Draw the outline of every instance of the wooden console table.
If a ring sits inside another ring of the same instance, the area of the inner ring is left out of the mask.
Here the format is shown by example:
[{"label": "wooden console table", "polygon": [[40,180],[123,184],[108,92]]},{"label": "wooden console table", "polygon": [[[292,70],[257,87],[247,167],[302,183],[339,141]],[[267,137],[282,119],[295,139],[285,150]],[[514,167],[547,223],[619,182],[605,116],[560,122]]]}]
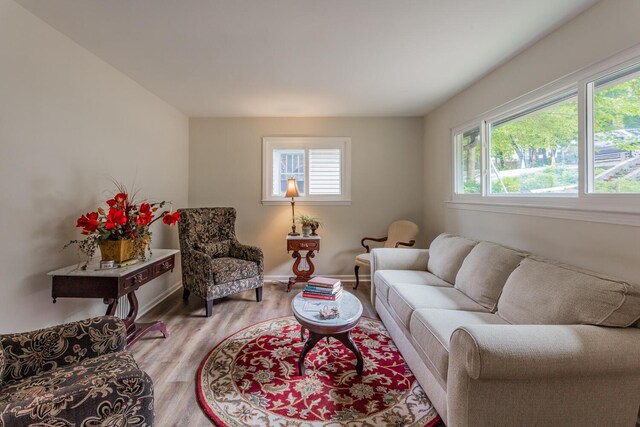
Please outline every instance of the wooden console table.
[{"label": "wooden console table", "polygon": [[[292,257],[295,261],[292,269],[295,276],[289,278],[287,292],[291,290],[294,284],[301,282],[307,282],[311,278],[315,268],[312,259],[315,255],[315,251],[320,251],[320,236],[311,236],[307,237],[297,236],[287,236],[287,252],[293,251]],[[305,270],[300,270],[299,267],[302,257],[299,251],[307,251],[305,258],[308,268]]]},{"label": "wooden console table", "polygon": [[95,259],[90,262],[86,270],[81,270],[79,265],[68,266],[48,273],[52,278],[52,296],[54,304],[57,298],[67,297],[74,298],[101,298],[108,307],[105,315],[115,315],[119,298],[126,295],[129,302],[129,311],[127,317],[123,319],[127,328],[127,345],[130,346],[148,332],[157,330],[162,332],[165,338],[169,335],[165,324],[161,320],[149,323],[136,323],[139,306],[135,291],[143,285],[169,271],[173,271],[175,264],[175,254],[180,251],[172,249],[153,249],[153,255],[146,260],[130,266],[111,270],[99,270],[99,260]]}]

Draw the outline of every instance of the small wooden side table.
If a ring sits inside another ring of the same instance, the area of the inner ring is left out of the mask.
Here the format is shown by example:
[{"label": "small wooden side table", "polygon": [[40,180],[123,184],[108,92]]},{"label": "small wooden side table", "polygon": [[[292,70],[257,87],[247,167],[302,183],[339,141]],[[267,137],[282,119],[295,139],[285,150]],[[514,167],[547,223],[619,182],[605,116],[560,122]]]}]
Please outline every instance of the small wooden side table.
[{"label": "small wooden side table", "polygon": [[[312,277],[315,267],[311,259],[315,256],[315,252],[320,250],[320,236],[311,236],[307,237],[299,236],[287,236],[286,240],[287,244],[287,252],[293,251],[292,256],[295,260],[292,269],[295,276],[289,278],[287,292],[291,290],[294,284],[302,282],[307,282]],[[305,261],[308,266],[306,270],[300,270],[299,268],[302,257],[299,251],[306,251]]]},{"label": "small wooden side table", "polygon": [[131,346],[149,331],[160,331],[165,338],[169,335],[165,323],[161,321],[146,323],[136,322],[139,306],[135,291],[143,285],[175,268],[175,255],[180,251],[171,249],[154,249],[153,254],[145,261],[126,267],[110,270],[97,270],[100,260],[94,259],[85,270],[81,270],[76,264],[47,273],[52,277],[52,296],[54,304],[57,298],[101,298],[107,306],[106,315],[115,315],[119,298],[126,295],[129,302],[129,311],[127,317],[123,320],[127,329],[127,347]]}]

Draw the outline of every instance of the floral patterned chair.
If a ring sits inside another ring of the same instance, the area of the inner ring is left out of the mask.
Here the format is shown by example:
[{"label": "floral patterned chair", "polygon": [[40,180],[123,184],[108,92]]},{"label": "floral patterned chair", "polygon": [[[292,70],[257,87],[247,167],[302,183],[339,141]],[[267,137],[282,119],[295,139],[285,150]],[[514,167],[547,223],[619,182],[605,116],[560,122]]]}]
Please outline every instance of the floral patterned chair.
[{"label": "floral patterned chair", "polygon": [[152,426],[154,421],[154,408],[153,385],[149,376],[139,369],[131,354],[123,350],[126,343],[126,329],[122,320],[108,316],[103,316],[30,332],[0,335],[0,426],[26,426],[83,427],[109,425],[117,426]]},{"label": "floral patterned chair", "polygon": [[178,224],[181,253],[183,285],[184,289],[183,300],[187,301],[191,292],[205,300],[206,317],[211,317],[213,300],[250,289],[255,289],[258,303],[262,300],[263,273],[264,267],[262,250],[257,247],[240,244],[237,240],[235,233],[236,209],[227,207],[217,208],[198,208],[180,209],[181,220]]}]

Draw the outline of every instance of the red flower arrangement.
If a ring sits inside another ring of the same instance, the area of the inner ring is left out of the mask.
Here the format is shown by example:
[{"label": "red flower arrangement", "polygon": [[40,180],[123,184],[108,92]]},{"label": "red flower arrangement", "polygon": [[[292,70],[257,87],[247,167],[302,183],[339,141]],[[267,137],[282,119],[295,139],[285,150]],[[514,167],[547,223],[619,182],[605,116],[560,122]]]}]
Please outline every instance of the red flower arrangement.
[{"label": "red flower arrangement", "polygon": [[137,253],[144,254],[144,248],[151,240],[150,226],[161,218],[168,226],[175,225],[180,219],[180,213],[165,210],[158,214],[156,213],[168,203],[164,201],[158,202],[143,201],[139,205],[135,200],[135,194],[131,197],[123,185],[116,183],[118,193],[111,199],[107,200],[108,210],[99,207],[96,212],[90,212],[79,217],[75,226],[82,229],[81,233],[87,237],[83,240],[74,240],[68,243],[65,248],[72,244],[77,244],[80,252],[86,257],[85,268],[95,253],[97,246],[109,240],[132,240]]}]

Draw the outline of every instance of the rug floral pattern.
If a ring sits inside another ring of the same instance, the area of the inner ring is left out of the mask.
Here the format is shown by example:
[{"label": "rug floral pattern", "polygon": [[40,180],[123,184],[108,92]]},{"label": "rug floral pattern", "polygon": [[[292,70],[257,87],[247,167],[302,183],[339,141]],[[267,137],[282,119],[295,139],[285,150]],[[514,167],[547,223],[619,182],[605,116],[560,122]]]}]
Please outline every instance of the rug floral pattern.
[{"label": "rug floral pattern", "polygon": [[363,317],[352,333],[352,337],[362,352],[364,360],[364,372],[362,377],[355,372],[356,357],[336,339],[322,340],[306,355],[306,376],[298,376],[297,363],[303,343],[300,336],[300,326],[292,316],[253,325],[225,339],[205,358],[198,372],[198,392],[200,403],[207,414],[219,425],[238,426],[337,426],[341,425],[360,426],[431,426],[441,424],[440,419],[428,398],[413,376],[381,322]]}]

